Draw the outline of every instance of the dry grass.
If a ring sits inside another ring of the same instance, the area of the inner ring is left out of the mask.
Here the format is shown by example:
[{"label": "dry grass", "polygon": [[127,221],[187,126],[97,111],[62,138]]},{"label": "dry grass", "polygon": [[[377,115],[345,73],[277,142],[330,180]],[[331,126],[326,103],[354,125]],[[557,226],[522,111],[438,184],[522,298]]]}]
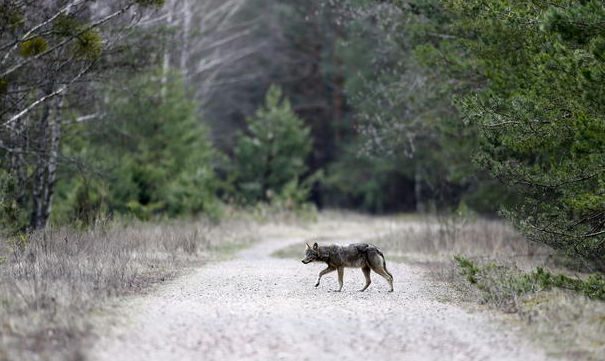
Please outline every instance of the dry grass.
[{"label": "dry grass", "polygon": [[0,240],[0,340],[0,360],[27,360],[36,359],[79,360],[90,329],[89,318],[103,308],[107,300],[113,297],[143,292],[153,284],[175,276],[180,270],[224,255],[252,241],[254,223],[240,217],[235,220],[215,224],[202,220],[194,222],[175,221],[158,224],[135,224],[127,226],[115,223],[95,226],[92,230],[80,231],[66,228],[45,230],[34,233],[26,240]]},{"label": "dry grass", "polygon": [[[546,249],[535,244],[530,244],[526,241],[509,225],[499,220],[473,219],[466,219],[459,217],[444,217],[422,216],[414,214],[407,214],[395,217],[390,217],[392,224],[389,228],[384,228],[387,232],[381,235],[377,235],[368,241],[378,246],[387,254],[389,259],[417,263],[447,262],[452,259],[452,255],[461,254],[473,257],[486,258],[496,258],[500,257],[526,259],[534,260],[548,255]],[[349,224],[357,222],[366,225],[369,221],[367,216],[352,213],[334,212],[321,214],[324,219],[345,221]],[[295,245],[278,251],[273,255],[283,258],[301,258],[304,252],[302,245]],[[317,241],[321,243],[332,243],[335,239],[343,243],[339,237],[326,237],[320,234],[309,241]]]},{"label": "dry grass", "polygon": [[[287,247],[282,248],[278,250],[271,255],[273,257],[280,258],[299,259],[303,259],[305,256],[305,247],[302,243],[300,244],[294,244]],[[325,243],[326,244],[330,243],[332,238],[328,237],[314,237],[306,240],[306,242],[312,245],[313,242]]]},{"label": "dry grass", "polygon": [[[500,220],[469,219],[454,217],[426,217],[420,221],[372,241],[384,249],[390,259],[425,265],[432,277],[450,290],[447,299],[460,301],[471,309],[486,308],[497,311],[498,319],[515,326],[542,345],[551,355],[576,360],[605,360],[605,302],[589,299],[580,294],[564,290],[545,290],[537,289],[519,294],[514,292],[511,275],[517,275],[540,266],[553,272],[582,277],[586,276],[560,267],[563,263],[554,252],[543,246],[529,243],[510,226]],[[453,255],[461,255],[480,265],[492,265],[484,275],[484,287],[478,288],[476,284],[472,284],[460,273],[460,269],[452,260]]]},{"label": "dry grass", "polygon": [[526,274],[512,261],[500,258],[492,262],[478,262],[481,272],[478,283],[472,284],[460,274],[460,269],[452,264],[448,264],[444,269],[431,272],[436,279],[446,282],[454,288],[459,299],[469,304],[478,304],[506,315],[505,320],[518,325],[522,331],[541,344],[550,355],[576,360],[605,360],[605,302],[591,299],[572,291],[557,289],[546,290],[539,287],[533,287],[525,292],[518,292],[520,275]]},{"label": "dry grass", "polygon": [[488,259],[501,258],[516,259],[522,262],[529,261],[533,262],[538,259],[543,259],[550,254],[545,248],[535,244],[531,244],[526,241],[509,225],[499,220],[492,220],[477,218],[466,218],[454,216],[446,217],[424,216],[390,233],[371,241],[377,245],[389,254],[389,258],[397,260],[418,263],[446,262],[452,259],[453,255],[462,254],[469,257]]},{"label": "dry grass", "polygon": [[[410,216],[382,219],[337,212],[321,213],[319,223],[310,222],[316,215],[303,222],[290,214],[259,209],[250,216],[242,216],[239,212],[228,213],[224,222],[216,225],[203,220],[195,222],[175,221],[156,224],[132,224],[127,226],[117,223],[99,225],[91,230],[51,229],[33,234],[25,243],[19,240],[0,240],[0,360],[81,360],[81,351],[90,340],[91,318],[103,311],[108,301],[118,296],[143,293],[152,285],[173,277],[187,267],[222,258],[254,240],[251,236],[260,232],[275,236],[285,233],[315,240],[343,242],[362,234],[375,236],[371,241],[382,248],[390,261],[402,260],[425,265],[433,277],[444,284],[445,298],[461,300],[468,307],[486,307],[500,311],[500,318],[517,325],[548,348],[551,353],[575,359],[605,359],[605,304],[567,291],[545,291],[516,295],[508,291],[506,274],[539,265],[553,265],[546,248],[530,245],[507,224],[494,220]],[[489,297],[475,286],[468,283],[451,260],[454,254],[460,254],[478,263],[496,262],[503,267],[496,267],[491,280],[495,293]],[[302,244],[280,251],[280,256],[300,258],[305,251]],[[318,238],[324,234],[330,234],[332,238]]]},{"label": "dry grass", "polygon": [[356,242],[397,237],[402,234],[401,229],[407,229],[408,225],[418,223],[422,218],[417,214],[404,214],[388,216],[372,216],[341,210],[325,210],[317,215],[318,222],[312,224],[308,224],[299,232],[292,233],[291,229],[286,231],[280,230],[283,233],[295,234],[306,241],[296,244],[281,249],[273,253],[273,257],[283,258],[300,259],[304,258],[305,249],[304,242],[311,244],[315,242],[322,244],[346,244]]},{"label": "dry grass", "polygon": [[559,290],[551,291],[525,295],[519,298],[516,302],[518,309],[516,316],[523,322],[523,327],[529,332],[538,336],[549,352],[554,355],[561,356],[574,360],[605,360],[605,304],[601,301],[591,300],[573,293]]}]

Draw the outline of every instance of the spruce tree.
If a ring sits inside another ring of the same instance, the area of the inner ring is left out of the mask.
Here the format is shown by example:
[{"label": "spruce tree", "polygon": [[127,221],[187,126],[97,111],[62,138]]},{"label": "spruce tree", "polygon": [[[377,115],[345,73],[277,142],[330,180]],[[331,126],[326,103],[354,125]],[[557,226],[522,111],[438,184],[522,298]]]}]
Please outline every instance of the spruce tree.
[{"label": "spruce tree", "polygon": [[605,26],[605,5],[602,1],[570,0],[552,2],[507,0],[471,1],[441,0],[450,20],[447,31],[433,42],[423,46],[421,51],[433,66],[468,87],[458,99],[459,108],[468,127],[477,127],[481,145],[475,157],[478,165],[487,170],[522,197],[517,206],[505,209],[504,213],[521,229],[528,238],[591,261],[601,269],[605,269],[605,116]]},{"label": "spruce tree", "polygon": [[309,129],[292,109],[289,100],[285,99],[280,88],[273,86],[267,92],[264,105],[257,110],[255,117],[248,119],[248,132],[238,134],[234,155],[236,185],[244,202],[268,201],[271,197],[280,195],[294,184],[300,185],[303,176],[307,170],[306,160],[311,150],[312,142]]}]

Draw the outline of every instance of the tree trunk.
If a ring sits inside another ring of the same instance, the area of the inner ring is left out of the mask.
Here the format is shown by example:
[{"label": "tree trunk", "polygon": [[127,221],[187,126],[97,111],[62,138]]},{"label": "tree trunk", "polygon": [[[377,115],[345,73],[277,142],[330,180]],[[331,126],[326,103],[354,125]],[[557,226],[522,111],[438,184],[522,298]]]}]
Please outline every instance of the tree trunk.
[{"label": "tree trunk", "polygon": [[18,208],[25,208],[27,201],[27,163],[25,156],[28,150],[28,138],[26,134],[26,128],[27,116],[16,120],[8,124],[8,171],[11,178],[19,187],[15,188],[12,196]]},{"label": "tree trunk", "polygon": [[192,12],[191,7],[190,0],[182,0],[183,4],[181,14],[182,12],[182,43],[180,63],[180,68],[184,77],[185,81],[187,81],[188,73],[188,69],[187,67],[190,55],[190,36],[191,22]]},{"label": "tree trunk", "polygon": [[[41,114],[37,123],[38,127],[38,132],[36,135],[36,143],[38,150],[38,154],[34,176],[32,196],[33,206],[30,222],[30,227],[37,229],[44,227],[41,215],[44,207],[43,194],[45,186],[47,169],[46,163],[48,155],[47,151],[50,139],[50,134],[48,121],[50,116],[52,101],[51,99],[43,104]],[[51,86],[49,91],[47,88],[47,94],[53,90]]]},{"label": "tree trunk", "polygon": [[414,186],[415,204],[416,212],[422,213],[426,211],[425,206],[422,199],[422,186],[421,167],[419,161],[415,160]]},{"label": "tree trunk", "polygon": [[344,84],[345,80],[342,74],[342,68],[343,62],[339,55],[335,53],[333,76],[332,80],[333,86],[332,94],[333,96],[333,118],[334,134],[336,147],[340,147],[341,136],[344,105]]},{"label": "tree trunk", "polygon": [[[167,93],[167,88],[168,74],[170,67],[170,45],[166,45],[164,49],[162,64],[161,87],[160,95],[163,100],[166,97]],[[172,26],[174,13],[175,1],[170,0],[166,2],[165,8],[167,12],[167,17],[166,24],[168,27]]]},{"label": "tree trunk", "polygon": [[28,145],[27,138],[25,134],[25,123],[26,118],[21,118],[9,124],[8,149],[8,160],[9,176],[20,186],[15,189],[13,196],[18,207],[25,207],[27,200],[26,183],[27,185],[27,163],[25,159],[25,155]]},{"label": "tree trunk", "polygon": [[52,207],[52,202],[56,181],[56,177],[59,149],[61,131],[60,126],[60,102],[55,99],[47,102],[44,106],[39,124],[40,130],[38,137],[39,157],[34,180],[33,195],[33,207],[30,226],[37,229],[45,227],[49,218]]},{"label": "tree trunk", "polygon": [[45,226],[50,216],[52,209],[52,204],[56,181],[56,177],[61,131],[60,113],[61,102],[59,102],[54,112],[49,120],[49,132],[50,138],[48,146],[47,177],[44,184],[42,196],[43,196],[43,204],[40,215],[40,223],[41,227]]}]

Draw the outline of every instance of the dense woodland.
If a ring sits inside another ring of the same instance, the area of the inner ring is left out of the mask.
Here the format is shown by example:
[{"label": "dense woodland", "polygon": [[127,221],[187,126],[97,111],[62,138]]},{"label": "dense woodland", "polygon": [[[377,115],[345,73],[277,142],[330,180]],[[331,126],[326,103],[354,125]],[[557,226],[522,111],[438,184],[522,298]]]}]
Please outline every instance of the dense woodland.
[{"label": "dense woodland", "polygon": [[148,219],[205,215],[219,219],[226,206],[249,207],[261,202],[294,210],[312,203],[319,208],[345,208],[378,213],[406,211],[471,212],[508,218],[529,238],[605,268],[605,4],[598,0],[246,0],[0,0],[0,224],[7,237],[52,224],[73,224],[83,228],[99,219],[116,217]]}]

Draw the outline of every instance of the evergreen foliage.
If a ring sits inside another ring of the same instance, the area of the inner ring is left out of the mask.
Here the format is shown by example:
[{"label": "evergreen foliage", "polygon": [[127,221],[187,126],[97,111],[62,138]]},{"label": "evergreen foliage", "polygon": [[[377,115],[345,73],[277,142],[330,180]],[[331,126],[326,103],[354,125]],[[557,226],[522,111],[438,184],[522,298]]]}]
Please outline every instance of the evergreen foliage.
[{"label": "evergreen foliage", "polygon": [[359,152],[357,143],[354,143],[342,150],[336,161],[329,166],[326,171],[326,176],[322,183],[325,202],[336,207],[361,209],[365,211],[381,213],[405,210],[407,211],[416,209],[416,200],[413,193],[408,191],[413,188],[414,167],[411,159],[403,156],[377,156]]},{"label": "evergreen foliage", "polygon": [[[515,207],[506,209],[505,214],[514,221],[529,239],[545,243],[555,248],[594,262],[600,269],[605,269],[605,105],[605,93],[602,86],[605,75],[605,63],[601,56],[605,15],[605,5],[599,1],[560,1],[556,3],[505,0],[488,2],[444,0],[444,5],[451,15],[450,38],[435,45],[427,45],[436,63],[446,68],[449,74],[469,85],[470,90],[459,100],[459,108],[468,125],[479,128],[480,151],[475,157],[478,164],[510,187],[516,193],[522,195],[522,201]],[[439,59],[455,59],[447,64]]]},{"label": "evergreen foliage", "polygon": [[75,55],[85,58],[89,60],[93,60],[100,57],[102,53],[103,49],[102,37],[99,32],[95,29],[90,29],[77,36],[74,48]]},{"label": "evergreen foliage", "polygon": [[[452,102],[452,96],[465,90],[463,82],[454,82],[427,59],[425,48],[438,41],[441,34],[447,33],[450,20],[439,0],[424,0],[408,2],[389,1],[387,5],[379,6],[365,2],[355,2],[354,8],[361,13],[348,25],[349,37],[343,45],[345,62],[349,68],[359,70],[347,73],[347,91],[353,100],[350,105],[356,110],[361,136],[357,146],[358,160],[365,163],[370,160],[377,168],[365,175],[376,187],[375,195],[368,194],[363,197],[369,199],[402,200],[398,208],[391,206],[386,209],[413,211],[432,209],[444,211],[456,209],[461,203],[481,213],[494,214],[498,209],[498,205],[509,203],[515,198],[485,172],[480,172],[472,162],[472,155],[477,147],[477,128],[465,126],[460,120],[460,114]],[[356,174],[364,171],[352,169],[355,165],[353,159],[346,161],[354,151],[340,153],[334,168],[343,174],[337,177],[346,180],[348,174]],[[398,193],[394,184],[407,188],[407,192]]]},{"label": "evergreen foliage", "polygon": [[166,0],[135,0],[135,2],[142,6],[153,7],[160,7],[164,5],[165,1]]},{"label": "evergreen foliage", "polygon": [[5,171],[0,169],[0,237],[4,234],[9,235],[16,235],[22,233],[26,230],[28,222],[27,217],[27,212],[19,207],[18,206],[16,200],[16,189],[18,186],[13,178]]},{"label": "evergreen foliage", "polygon": [[[129,59],[129,53],[137,52],[137,66],[158,58],[153,52],[148,51],[151,43],[157,48],[158,41],[144,36],[153,34],[152,26],[139,26],[142,18],[149,18],[151,12],[144,8],[152,7],[156,11],[163,0],[105,1],[33,1],[6,0],[0,4],[0,172],[6,172],[9,182],[19,185],[11,188],[12,206],[27,214],[28,222],[26,230],[45,227],[53,210],[56,186],[61,183],[57,180],[61,167],[81,170],[89,165],[75,162],[61,152],[64,134],[70,134],[75,128],[86,132],[93,129],[65,120],[75,114],[88,119],[105,113],[100,95],[110,79],[116,78],[118,73],[126,70],[141,72],[146,69],[134,66],[135,62]],[[22,231],[25,228],[19,224],[13,225]]]},{"label": "evergreen foliage", "polygon": [[[454,173],[442,173],[451,179],[457,172],[469,175],[461,178],[466,200],[472,187],[480,190],[479,194],[499,194],[507,198],[494,198],[491,204],[502,206],[504,214],[514,222],[530,240],[541,242],[568,254],[588,260],[601,269],[605,269],[605,94],[602,86],[605,75],[603,25],[605,21],[605,4],[600,1],[563,0],[552,2],[508,0],[483,1],[433,0],[416,0],[407,2],[388,1],[398,12],[390,12],[387,17],[389,34],[397,40],[387,48],[413,49],[414,57],[430,75],[422,91],[436,91],[418,104],[416,94],[393,103],[403,105],[403,117],[383,124],[397,124],[402,132],[414,136],[425,134],[433,138],[418,137],[416,145],[439,163],[453,165]],[[484,192],[485,177],[468,167],[469,159],[507,186],[508,192]],[[404,95],[408,71],[400,72],[392,84]],[[373,138],[389,140],[384,134],[397,136],[397,127],[391,126]],[[408,147],[404,139],[386,147],[403,151]],[[439,108],[446,111],[453,98],[457,112],[436,112]],[[435,149],[440,149],[442,154],[435,158]],[[448,154],[463,162],[451,161]],[[414,112],[410,112],[410,104],[416,104]],[[464,142],[456,146],[456,137]],[[385,92],[384,99],[394,99]],[[408,62],[398,68],[410,67]]]},{"label": "evergreen foliage", "polygon": [[102,177],[82,177],[75,180],[69,180],[60,186],[59,193],[66,204],[59,207],[57,218],[78,219],[86,223],[103,212],[131,214],[141,219],[148,219],[154,215],[165,214],[172,217],[197,214],[203,211],[215,216],[218,209],[215,193],[217,184],[212,164],[214,153],[208,138],[207,130],[199,123],[196,104],[188,99],[186,87],[177,75],[164,80],[155,73],[141,76],[133,81],[133,86],[110,94],[106,119],[98,125],[98,132],[93,132],[90,138],[72,142],[70,152],[78,153],[101,170]]},{"label": "evergreen foliage", "polygon": [[22,57],[29,57],[37,55],[46,51],[48,47],[48,42],[39,36],[32,39],[25,41],[21,43],[19,48],[19,52]]},{"label": "evergreen foliage", "polygon": [[[32,228],[45,224],[56,184],[60,193],[53,212],[55,219],[93,219],[103,212],[133,214],[142,219],[158,214],[175,216],[213,211],[216,194],[222,191],[244,204],[272,201],[300,204],[312,198],[319,203],[376,211],[468,208],[492,214],[498,207],[530,238],[605,269],[605,60],[605,3],[595,0],[497,0],[321,1],[315,3],[278,1],[279,6],[265,18],[280,29],[228,34],[230,39],[251,35],[272,42],[252,55],[232,44],[207,53],[198,35],[183,18],[182,28],[165,29],[166,39],[181,39],[185,47],[173,44],[158,52],[163,39],[142,29],[119,48],[111,44],[121,32],[122,17],[106,22],[85,2],[66,12],[49,2],[45,12],[24,11],[11,2],[0,6],[4,64],[0,92],[4,108],[1,153],[3,205],[6,215],[10,209],[26,209]],[[195,93],[212,115],[216,143],[232,157],[222,189],[215,180],[212,147],[198,119],[199,108],[187,97],[185,85],[165,72],[173,66],[182,66],[189,84],[214,84]],[[152,53],[146,61],[165,65],[164,73],[142,75],[133,82],[120,80],[112,84],[119,90],[97,98],[104,86],[83,86],[87,82],[102,83],[116,74],[100,73],[120,64],[140,72],[148,63],[138,61],[140,53]],[[95,104],[91,117],[103,115],[103,121],[67,126],[66,117],[88,114],[88,104]],[[241,130],[244,118],[252,114],[267,85],[280,82],[294,103],[285,99],[279,87],[270,87],[263,104]],[[214,66],[245,58],[246,62],[214,79]],[[163,0],[138,0],[120,5],[125,14],[129,6],[159,8]],[[256,0],[243,8],[238,21],[250,20],[264,0]],[[196,66],[197,57],[211,56],[203,66]],[[185,45],[202,46],[193,54]],[[327,168],[326,178],[314,171]],[[60,167],[61,179],[56,183],[55,174]]]},{"label": "evergreen foliage", "polygon": [[267,92],[264,105],[257,110],[255,117],[248,119],[248,133],[238,133],[236,145],[234,151],[234,164],[235,184],[238,191],[237,198],[246,203],[254,203],[258,201],[269,201],[275,197],[283,197],[287,191],[291,201],[298,203],[306,201],[310,185],[308,181],[304,183],[303,178],[307,169],[306,160],[311,150],[312,142],[309,129],[304,124],[303,120],[296,115],[292,109],[289,100],[284,98],[282,91],[279,87],[273,86]]}]

